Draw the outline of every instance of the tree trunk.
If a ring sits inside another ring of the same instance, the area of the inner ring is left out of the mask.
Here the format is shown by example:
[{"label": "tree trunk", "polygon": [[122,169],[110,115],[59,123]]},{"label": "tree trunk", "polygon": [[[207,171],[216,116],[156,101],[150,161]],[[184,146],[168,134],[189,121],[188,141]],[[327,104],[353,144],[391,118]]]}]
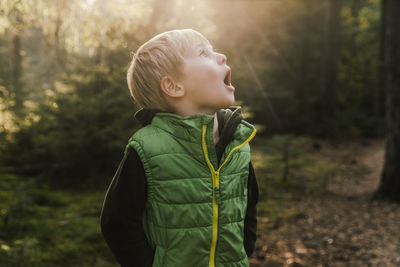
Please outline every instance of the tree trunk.
[{"label": "tree trunk", "polygon": [[12,88],[14,95],[14,100],[15,102],[12,108],[11,108],[13,112],[18,116],[16,117],[21,117],[23,113],[23,102],[24,98],[23,96],[21,79],[22,73],[22,67],[21,44],[21,39],[18,33],[13,38],[13,56],[12,67],[13,65],[12,74]]},{"label": "tree trunk", "polygon": [[[1,85],[4,85],[5,81],[4,83],[3,77],[5,76],[5,71],[3,66],[5,66],[3,53],[2,52],[3,48],[2,50],[3,44],[3,39],[1,35],[0,37],[0,66],[2,66],[2,68],[0,68],[0,79]],[[4,96],[4,94],[1,89],[0,92],[0,98],[3,98]]]},{"label": "tree trunk", "polygon": [[376,117],[383,117],[385,113],[385,100],[386,76],[386,65],[385,58],[386,36],[386,26],[387,22],[386,18],[387,10],[387,0],[382,0],[381,3],[380,34],[380,47],[378,63],[378,82],[376,90],[375,101],[375,113],[374,111]]},{"label": "tree trunk", "polygon": [[327,8],[326,26],[327,28],[325,37],[325,41],[323,57],[322,76],[322,81],[320,105],[317,116],[319,116],[318,122],[322,124],[323,133],[324,132],[331,130],[332,119],[336,113],[337,105],[337,61],[339,49],[339,28],[341,4],[341,0],[329,0]]},{"label": "tree trunk", "polygon": [[400,203],[400,64],[399,66],[400,58],[400,26],[400,1],[396,0],[387,0],[387,7],[386,50],[387,68],[388,74],[386,96],[386,108],[387,106],[386,115],[387,126],[386,149],[384,167],[379,188],[373,197],[373,199],[384,199],[394,201]]}]

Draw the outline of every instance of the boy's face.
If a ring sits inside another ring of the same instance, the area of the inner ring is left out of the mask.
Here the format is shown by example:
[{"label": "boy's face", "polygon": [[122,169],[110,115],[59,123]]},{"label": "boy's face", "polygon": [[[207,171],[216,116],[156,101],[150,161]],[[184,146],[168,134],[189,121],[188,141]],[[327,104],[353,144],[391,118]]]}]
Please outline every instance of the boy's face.
[{"label": "boy's face", "polygon": [[214,52],[210,46],[205,44],[197,44],[190,49],[184,59],[183,78],[179,83],[185,88],[185,96],[196,113],[214,114],[219,109],[228,107],[234,104],[234,93],[235,89],[231,84],[231,72],[229,66],[225,65],[227,60],[225,55]]}]

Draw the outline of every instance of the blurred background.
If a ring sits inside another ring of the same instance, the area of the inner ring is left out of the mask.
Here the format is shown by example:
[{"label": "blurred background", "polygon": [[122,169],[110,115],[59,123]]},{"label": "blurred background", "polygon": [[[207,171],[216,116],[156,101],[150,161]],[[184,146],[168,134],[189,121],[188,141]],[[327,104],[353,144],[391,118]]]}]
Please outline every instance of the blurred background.
[{"label": "blurred background", "polygon": [[[130,95],[126,82],[126,74],[133,52],[143,43],[158,33],[173,29],[193,28],[206,36],[217,51],[225,54],[232,69],[232,83],[236,89],[237,104],[243,106],[246,120],[256,125],[259,134],[252,143],[253,159],[260,190],[258,239],[255,253],[250,260],[253,266],[400,266],[400,208],[398,204],[400,194],[398,158],[399,143],[398,139],[399,120],[398,99],[400,84],[395,78],[399,71],[395,64],[400,57],[394,50],[400,46],[397,26],[400,10],[395,0],[141,0],[0,0],[0,266],[118,266],[100,234],[99,217],[105,193],[121,159],[128,139],[140,126],[133,116],[137,109]],[[384,161],[385,139],[387,156]]]}]

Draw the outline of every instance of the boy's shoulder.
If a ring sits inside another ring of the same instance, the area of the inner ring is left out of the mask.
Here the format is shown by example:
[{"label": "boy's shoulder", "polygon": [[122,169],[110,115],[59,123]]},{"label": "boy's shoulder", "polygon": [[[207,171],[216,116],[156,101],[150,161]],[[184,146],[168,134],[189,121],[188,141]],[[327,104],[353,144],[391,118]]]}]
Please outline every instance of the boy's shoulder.
[{"label": "boy's shoulder", "polygon": [[[151,124],[150,124],[143,126],[134,132],[128,140],[128,143],[134,142],[134,141],[138,142],[142,142],[144,140],[151,139],[155,139],[154,141],[161,138],[160,134],[162,134],[160,129]],[[155,136],[157,137],[153,137],[154,136]]]},{"label": "boy's shoulder", "polygon": [[145,136],[153,135],[158,134],[159,129],[153,125],[151,123],[155,115],[161,111],[154,109],[141,109],[136,112],[134,116],[136,120],[140,123],[141,127],[136,131],[133,134],[130,138],[128,142],[130,142],[135,139],[139,139]]},{"label": "boy's shoulder", "polygon": [[125,150],[124,154],[125,152],[126,154],[129,149],[133,149],[139,152],[139,150],[143,150],[145,148],[153,147],[161,146],[162,142],[166,142],[165,137],[162,136],[162,132],[160,132],[160,129],[150,124],[149,124],[145,126],[134,132],[130,138],[129,137]]}]

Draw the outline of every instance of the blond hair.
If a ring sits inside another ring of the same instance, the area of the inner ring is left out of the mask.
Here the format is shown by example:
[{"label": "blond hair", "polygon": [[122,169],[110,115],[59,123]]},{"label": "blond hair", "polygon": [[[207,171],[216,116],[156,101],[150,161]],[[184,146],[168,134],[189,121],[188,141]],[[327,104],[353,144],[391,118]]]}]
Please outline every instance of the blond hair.
[{"label": "blond hair", "polygon": [[152,38],[139,47],[134,54],[127,73],[127,81],[130,92],[134,100],[140,107],[145,108],[156,109],[164,111],[171,111],[171,107],[168,104],[160,86],[161,80],[164,76],[171,76],[177,79],[182,78],[182,74],[184,63],[184,58],[189,48],[198,43],[202,43],[210,45],[207,39],[200,33],[191,29],[184,29],[182,30],[174,30],[161,33]]}]

